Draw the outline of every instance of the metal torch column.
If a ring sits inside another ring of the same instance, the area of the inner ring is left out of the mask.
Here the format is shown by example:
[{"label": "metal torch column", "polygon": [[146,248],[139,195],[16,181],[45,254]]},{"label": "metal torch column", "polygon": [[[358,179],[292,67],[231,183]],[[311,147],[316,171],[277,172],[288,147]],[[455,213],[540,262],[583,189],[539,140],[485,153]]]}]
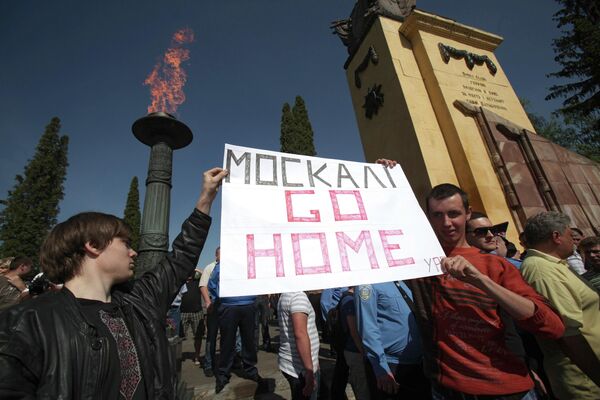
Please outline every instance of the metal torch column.
[{"label": "metal torch column", "polygon": [[146,182],[146,191],[141,226],[140,242],[136,264],[136,276],[140,276],[149,269],[158,264],[168,251],[169,241],[168,233],[169,225],[171,180],[172,176],[172,159],[173,149],[163,141],[151,146],[151,153],[149,162],[148,175]]}]

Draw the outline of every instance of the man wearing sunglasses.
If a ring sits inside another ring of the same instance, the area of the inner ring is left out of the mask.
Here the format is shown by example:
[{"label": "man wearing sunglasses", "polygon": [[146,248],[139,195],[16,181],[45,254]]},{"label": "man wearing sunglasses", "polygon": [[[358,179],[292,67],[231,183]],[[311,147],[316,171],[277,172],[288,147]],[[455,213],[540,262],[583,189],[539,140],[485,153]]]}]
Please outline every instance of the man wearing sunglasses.
[{"label": "man wearing sunglasses", "polygon": [[473,211],[470,218],[467,223],[466,236],[467,240],[470,245],[478,248],[486,252],[491,252],[497,250],[497,244],[496,237],[505,234],[508,225],[508,221],[494,226],[485,213]]},{"label": "man wearing sunglasses", "polygon": [[469,245],[477,248],[486,253],[496,254],[503,257],[517,268],[521,268],[521,261],[508,257],[506,253],[506,246],[503,240],[508,226],[508,222],[504,222],[499,224],[493,225],[485,213],[473,211],[470,218],[467,222],[466,231],[466,239]]}]

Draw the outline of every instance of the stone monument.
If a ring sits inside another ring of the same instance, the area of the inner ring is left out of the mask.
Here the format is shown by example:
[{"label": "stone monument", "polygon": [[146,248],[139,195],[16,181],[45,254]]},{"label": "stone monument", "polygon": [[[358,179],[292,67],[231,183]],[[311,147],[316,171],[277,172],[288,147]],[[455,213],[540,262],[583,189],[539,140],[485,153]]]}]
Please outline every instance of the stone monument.
[{"label": "stone monument", "polygon": [[348,48],[349,57],[344,65],[365,155],[367,161],[372,162],[378,158],[391,158],[399,161],[418,199],[422,202],[432,186],[446,182],[457,184],[470,194],[473,209],[486,212],[494,222],[509,221],[509,239],[518,244],[518,234],[527,218],[542,210],[557,209],[567,213],[586,234],[594,234],[600,225],[600,167],[595,163],[537,136],[517,96],[494,53],[502,41],[502,37],[411,7],[400,7],[404,12],[388,13],[389,9],[377,8],[381,1],[358,1],[350,19],[333,23],[332,27]]}]

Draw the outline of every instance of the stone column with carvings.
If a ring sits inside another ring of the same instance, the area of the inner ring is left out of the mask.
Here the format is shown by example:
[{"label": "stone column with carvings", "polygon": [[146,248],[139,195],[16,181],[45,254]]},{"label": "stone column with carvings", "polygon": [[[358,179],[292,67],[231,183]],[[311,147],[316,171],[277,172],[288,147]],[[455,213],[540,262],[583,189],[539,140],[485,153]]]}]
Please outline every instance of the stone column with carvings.
[{"label": "stone column with carvings", "polygon": [[132,126],[132,130],[136,138],[151,148],[144,205],[142,217],[140,241],[136,263],[136,276],[140,276],[159,262],[164,256],[168,250],[169,242],[168,232],[169,228],[170,200],[172,169],[172,158],[173,150],[185,147],[193,140],[192,130],[169,114],[161,112],[156,112],[148,115],[136,121]]}]

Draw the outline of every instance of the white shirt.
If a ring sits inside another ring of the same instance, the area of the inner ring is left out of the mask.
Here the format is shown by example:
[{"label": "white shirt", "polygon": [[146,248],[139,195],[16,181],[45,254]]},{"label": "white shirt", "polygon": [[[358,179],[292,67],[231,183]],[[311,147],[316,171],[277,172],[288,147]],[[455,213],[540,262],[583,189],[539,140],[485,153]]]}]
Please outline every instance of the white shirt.
[{"label": "white shirt", "polygon": [[573,254],[566,259],[567,262],[570,268],[578,274],[581,275],[586,272],[586,270],[581,256],[578,252],[577,250],[574,250]]},{"label": "white shirt", "polygon": [[202,272],[201,279],[200,277],[199,283],[199,287],[207,287],[210,276],[216,265],[216,261],[213,261],[213,262],[207,265]]}]

